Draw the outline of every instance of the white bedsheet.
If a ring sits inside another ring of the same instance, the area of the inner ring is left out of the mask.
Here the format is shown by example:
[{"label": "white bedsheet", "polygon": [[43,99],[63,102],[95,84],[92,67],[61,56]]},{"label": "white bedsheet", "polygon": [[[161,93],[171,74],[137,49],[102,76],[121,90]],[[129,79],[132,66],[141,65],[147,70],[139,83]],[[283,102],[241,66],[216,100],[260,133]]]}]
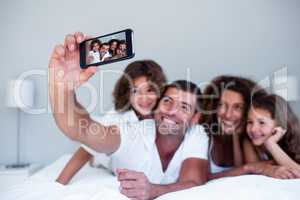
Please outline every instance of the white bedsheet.
[{"label": "white bedsheet", "polygon": [[288,180],[281,180],[267,177],[259,175],[244,175],[246,176],[232,177],[219,179],[211,181],[203,186],[196,187],[186,190],[184,190],[167,194],[158,199],[161,200],[180,200],[184,199],[193,200],[197,200],[201,199],[206,200],[270,200],[268,199],[277,200],[296,200],[300,198],[300,179]]},{"label": "white bedsheet", "polygon": [[55,180],[67,162],[70,158],[70,155],[63,156],[52,164],[38,172],[23,183],[12,187],[0,195],[1,200],[74,200],[114,200],[118,199],[123,200],[128,200],[127,198],[119,193],[119,185],[116,177],[111,174],[107,171],[103,169],[93,168],[87,165],[76,175],[68,185],[64,186],[55,182]]},{"label": "white bedsheet", "polygon": [[[115,176],[105,170],[101,169],[92,168],[87,165],[73,178],[69,185],[65,186],[56,183],[55,180],[62,169],[71,156],[64,156],[49,166],[40,171],[23,183],[12,187],[4,193],[0,194],[0,199],[7,200],[95,200],[129,200],[119,193],[119,184]],[[178,200],[187,199],[191,200],[195,199],[212,200],[264,200],[268,199],[281,200],[292,200],[299,199],[300,195],[300,180],[281,180],[255,175],[249,175],[237,177],[225,178],[212,181],[205,185],[177,192],[167,194],[157,199],[160,200]]]}]

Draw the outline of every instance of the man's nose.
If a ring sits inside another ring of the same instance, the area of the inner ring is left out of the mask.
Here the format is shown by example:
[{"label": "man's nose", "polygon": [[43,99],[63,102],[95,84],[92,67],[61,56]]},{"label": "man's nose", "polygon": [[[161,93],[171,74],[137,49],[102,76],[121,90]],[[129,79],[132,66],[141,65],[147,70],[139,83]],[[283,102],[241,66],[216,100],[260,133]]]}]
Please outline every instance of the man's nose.
[{"label": "man's nose", "polygon": [[177,105],[174,103],[170,104],[172,105],[167,106],[166,112],[168,113],[166,114],[172,115],[176,113],[177,113]]}]

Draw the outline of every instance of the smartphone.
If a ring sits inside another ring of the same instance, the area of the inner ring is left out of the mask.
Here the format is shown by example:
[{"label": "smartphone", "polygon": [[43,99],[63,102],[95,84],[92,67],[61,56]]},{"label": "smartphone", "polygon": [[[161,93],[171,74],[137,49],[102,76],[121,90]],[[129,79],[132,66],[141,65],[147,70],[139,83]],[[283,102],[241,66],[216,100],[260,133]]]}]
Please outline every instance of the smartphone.
[{"label": "smartphone", "polygon": [[135,54],[134,55],[133,42],[133,30],[129,29],[124,30],[108,34],[90,39],[81,42],[79,46],[80,50],[80,66],[84,69],[90,66],[95,66],[102,65],[123,60],[133,58]]}]

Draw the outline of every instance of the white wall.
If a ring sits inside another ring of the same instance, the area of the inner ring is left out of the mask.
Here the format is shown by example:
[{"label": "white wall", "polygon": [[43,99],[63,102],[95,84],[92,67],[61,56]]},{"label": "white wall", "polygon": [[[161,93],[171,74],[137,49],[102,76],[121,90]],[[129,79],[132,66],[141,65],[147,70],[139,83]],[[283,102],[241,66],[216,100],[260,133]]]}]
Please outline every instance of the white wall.
[{"label": "white wall", "polygon": [[[157,0],[147,1],[138,0],[116,1],[105,1],[93,0],[89,1],[55,0],[42,1],[26,0],[1,1],[0,14],[0,45],[1,72],[0,77],[0,96],[4,97],[6,84],[9,79],[15,77],[28,70],[35,69],[46,70],[50,54],[55,44],[62,42],[66,34],[79,30],[95,36],[112,32],[131,27],[135,32],[135,42],[136,56],[133,60],[148,58],[154,59],[163,66],[170,80],[185,78],[190,74],[191,79],[199,84],[221,74],[237,74],[261,80],[286,64],[290,73],[299,77],[300,53],[300,2],[296,0],[217,0],[191,0],[181,1],[169,0],[161,1]],[[46,113],[42,115],[29,115],[22,112],[21,119],[22,149],[22,160],[28,162],[49,163],[65,152],[72,152],[77,145],[64,137],[57,128],[50,113]],[[0,163],[10,164],[14,162],[16,157],[16,111],[4,107],[4,98],[0,98],[0,105]],[[37,107],[47,106],[47,82],[46,77],[33,77],[37,85]],[[99,102],[103,103],[105,110],[111,108],[111,90],[118,76],[114,74],[104,78],[104,100]],[[123,70],[130,60],[101,67],[102,71],[112,69]],[[99,73],[90,82],[99,89],[101,79]],[[87,95],[83,95],[87,91],[81,90],[80,94],[84,102],[88,101]],[[300,114],[300,106],[296,101],[293,105]],[[101,112],[98,105],[96,112]]]}]

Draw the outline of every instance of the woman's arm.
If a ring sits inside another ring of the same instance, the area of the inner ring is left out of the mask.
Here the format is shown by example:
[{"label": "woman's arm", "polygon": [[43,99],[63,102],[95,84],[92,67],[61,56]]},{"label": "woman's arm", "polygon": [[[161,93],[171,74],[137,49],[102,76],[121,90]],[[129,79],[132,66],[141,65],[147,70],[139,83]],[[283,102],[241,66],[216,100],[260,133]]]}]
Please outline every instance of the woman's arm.
[{"label": "woman's arm", "polygon": [[240,138],[240,134],[236,133],[237,134],[233,134],[233,152],[234,162],[234,166],[237,167],[242,166],[244,162],[243,159],[243,154],[241,146]]},{"label": "woman's arm", "polygon": [[68,184],[69,182],[76,173],[92,158],[92,155],[86,151],[85,152],[84,148],[80,147],[72,157],[62,171],[56,181],[64,185]]},{"label": "woman's arm", "polygon": [[260,160],[260,159],[254,147],[249,140],[250,139],[245,138],[243,141],[243,145],[244,159],[246,164],[248,163],[252,163],[259,162]]},{"label": "woman's arm", "polygon": [[217,173],[210,173],[208,177],[209,180],[225,177],[230,177],[243,175],[251,173],[250,169],[245,165],[237,167],[236,167],[232,169],[229,169],[229,170]]},{"label": "woman's arm", "polygon": [[243,141],[243,145],[244,159],[246,164],[223,172],[217,173],[211,173],[209,176],[209,180],[225,177],[238,176],[252,173],[255,174],[261,174],[264,170],[263,171],[265,164],[261,162],[260,163],[259,165],[258,162],[260,161],[258,156],[254,148],[248,139],[244,139]]}]

